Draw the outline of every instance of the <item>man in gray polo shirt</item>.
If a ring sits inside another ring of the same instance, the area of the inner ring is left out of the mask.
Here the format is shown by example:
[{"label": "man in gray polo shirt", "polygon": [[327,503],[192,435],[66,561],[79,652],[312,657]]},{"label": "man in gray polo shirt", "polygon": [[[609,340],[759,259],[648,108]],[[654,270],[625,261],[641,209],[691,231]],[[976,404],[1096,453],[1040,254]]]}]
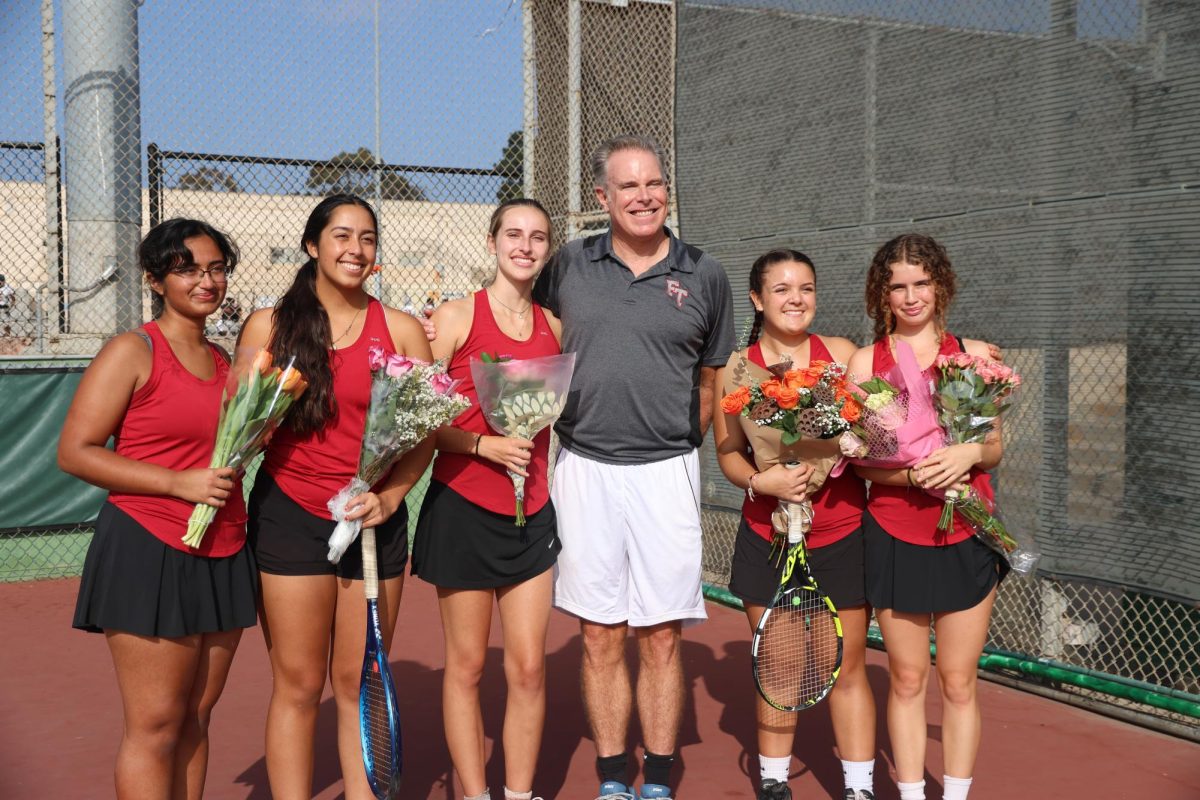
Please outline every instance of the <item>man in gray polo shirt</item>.
[{"label": "man in gray polo shirt", "polygon": [[679,646],[682,621],[706,618],[701,590],[701,545],[698,448],[710,421],[715,368],[725,365],[734,344],[731,291],[724,269],[711,257],[679,240],[666,227],[668,192],[661,146],[646,137],[624,136],[604,142],[591,156],[596,197],[610,217],[610,232],[567,243],[551,260],[535,286],[535,299],[563,320],[563,351],[576,353],[576,368],[567,405],[556,427],[563,447],[556,466],[553,495],[563,547],[555,583],[555,606],[580,617],[583,637],[583,696],[597,749],[601,798],[635,798],[627,778],[626,736],[634,691],[623,654],[628,628],[634,628],[639,654],[637,700],[646,753],[641,798],[670,797],[668,783],[685,696]]}]

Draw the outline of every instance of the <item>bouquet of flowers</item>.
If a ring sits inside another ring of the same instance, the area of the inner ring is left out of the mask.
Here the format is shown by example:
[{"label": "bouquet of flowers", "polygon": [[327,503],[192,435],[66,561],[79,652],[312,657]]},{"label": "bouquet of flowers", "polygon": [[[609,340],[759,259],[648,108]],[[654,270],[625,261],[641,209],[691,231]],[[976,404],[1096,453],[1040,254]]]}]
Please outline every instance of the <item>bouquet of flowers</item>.
[{"label": "bouquet of flowers", "polygon": [[[308,388],[302,376],[293,366],[294,358],[290,359],[285,369],[273,367],[270,352],[260,349],[245,372],[230,372],[229,382],[225,388],[210,468],[231,467],[241,472],[261,452],[295,400]],[[190,547],[199,549],[205,533],[215,516],[217,508],[204,503],[198,503],[190,516],[183,542]]]},{"label": "bouquet of flowers", "polygon": [[396,461],[438,428],[457,416],[470,405],[469,400],[455,391],[459,382],[448,377],[443,363],[430,363],[393,353],[388,355],[379,345],[369,348],[369,363],[372,373],[371,397],[367,412],[356,476],[327,503],[328,507],[337,524],[329,542],[328,560],[336,564],[361,531],[361,520],[345,520],[350,499],[367,491],[387,474]]},{"label": "bouquet of flowers", "polygon": [[[965,354],[938,357],[939,376],[932,391],[909,346],[901,341],[896,344],[897,365],[890,373],[859,384],[864,412],[858,425],[843,435],[839,442],[844,457],[831,474],[839,475],[849,461],[866,466],[888,469],[904,468],[917,463],[945,444],[963,441],[979,441],[994,428],[995,420],[1008,405],[1004,401],[1020,379],[1008,367]],[[946,501],[938,529],[949,530],[956,509],[978,538],[1005,558],[1017,573],[1026,574],[1032,570],[1040,556],[1030,544],[1020,542],[994,514],[994,504],[970,488],[960,496],[950,492],[932,492]],[[985,378],[975,372],[975,363],[986,363]],[[975,378],[980,378],[982,388],[976,398]],[[965,371],[971,371],[969,388]]]},{"label": "bouquet of flowers", "polygon": [[[849,430],[862,417],[863,404],[851,391],[844,364],[817,360],[804,369],[790,369],[787,363],[770,368],[770,377],[739,385],[722,398],[721,407],[725,414],[740,414],[760,428],[768,428],[779,432],[780,453],[771,454],[763,441],[751,441],[756,461],[762,467],[761,461],[798,465],[796,457],[783,457],[783,451],[804,439],[831,439]],[[776,531],[787,532],[789,542],[796,542],[812,521],[812,504],[807,500],[803,503],[783,502],[774,520]],[[833,464],[827,460],[809,481],[810,491],[815,492],[823,483]],[[731,360],[742,358],[729,372],[735,381],[746,375],[751,364],[736,352]]]},{"label": "bouquet of flowers", "polygon": [[[1020,384],[1020,377],[1008,366],[962,352],[949,355],[939,355],[935,363],[934,397],[940,426],[946,434],[949,444],[983,442],[994,429],[1000,415],[1010,407],[1012,393]],[[994,504],[969,487],[963,492],[948,490],[938,526],[939,530],[950,530],[955,510],[969,523],[980,538],[1007,558],[1018,572],[1029,572],[1037,558],[1036,554],[1020,545],[994,513]]]},{"label": "bouquet of flowers", "polygon": [[[489,425],[504,435],[532,440],[538,433],[556,420],[565,406],[573,372],[575,353],[516,360],[485,359],[471,362],[471,371],[481,409]],[[514,485],[515,507],[515,525],[523,526],[527,523],[524,511],[525,477],[508,469],[508,474]]]},{"label": "bouquet of flowers", "polygon": [[900,390],[882,377],[875,377],[858,385],[858,389],[865,394],[860,400],[862,407],[861,418],[839,437],[839,446],[843,455],[848,458],[859,459],[867,458],[882,459],[895,456],[900,446],[897,430],[905,423],[908,414],[906,400]]}]

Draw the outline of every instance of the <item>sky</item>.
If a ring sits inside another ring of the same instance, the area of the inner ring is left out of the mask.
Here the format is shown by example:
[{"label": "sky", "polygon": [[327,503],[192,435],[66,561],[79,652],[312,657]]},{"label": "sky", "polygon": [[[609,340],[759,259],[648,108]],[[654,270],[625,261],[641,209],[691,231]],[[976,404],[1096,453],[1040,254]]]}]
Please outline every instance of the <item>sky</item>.
[{"label": "sky", "polygon": [[[139,12],[142,139],[169,150],[295,158],[324,158],[363,146],[375,149],[373,0],[145,0]],[[491,167],[499,157],[510,132],[522,127],[522,24],[520,3],[513,0],[380,0],[381,154],[386,162],[458,167]],[[0,141],[42,141],[40,0],[0,0]],[[61,31],[61,3],[56,1],[57,27]]]}]

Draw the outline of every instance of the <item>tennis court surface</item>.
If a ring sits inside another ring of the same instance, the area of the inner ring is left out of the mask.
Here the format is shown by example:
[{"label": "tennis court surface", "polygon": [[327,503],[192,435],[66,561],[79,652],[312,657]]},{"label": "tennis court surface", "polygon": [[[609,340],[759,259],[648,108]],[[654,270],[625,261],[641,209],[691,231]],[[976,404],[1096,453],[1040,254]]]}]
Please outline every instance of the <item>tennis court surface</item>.
[{"label": "tennis court surface", "polygon": [[[122,729],[119,698],[104,638],[70,629],[77,579],[0,585],[0,629],[6,632],[0,698],[0,798],[111,798],[111,767]],[[985,681],[981,683],[984,729],[972,800],[1054,798],[1192,800],[1200,797],[1200,746]],[[710,603],[710,622],[686,630],[683,647],[688,698],[675,781],[681,800],[755,797],[750,773],[757,774],[747,626],[741,613]],[[402,799],[456,800],[463,795],[454,783],[441,728],[441,635],[435,593],[415,578],[408,583],[391,658],[403,715],[406,771]],[[207,798],[270,798],[261,743],[271,677],[260,630],[247,631],[213,722]],[[555,612],[548,642],[548,717],[535,793],[548,799],[591,800],[595,797],[594,755],[578,694],[580,651],[577,623]],[[825,708],[802,713],[791,784],[797,798],[841,797],[841,778]],[[327,696],[319,715],[315,796],[324,800],[342,797],[334,740],[333,702]],[[879,705],[876,793],[879,800],[896,800],[882,702],[886,688],[885,656],[872,650],[868,667]],[[494,630],[483,690],[486,735],[491,749],[499,737],[504,692],[498,632]],[[940,798],[940,709],[931,703],[928,754],[933,771],[926,774],[928,797]],[[504,770],[494,750],[487,772],[498,797]]]}]

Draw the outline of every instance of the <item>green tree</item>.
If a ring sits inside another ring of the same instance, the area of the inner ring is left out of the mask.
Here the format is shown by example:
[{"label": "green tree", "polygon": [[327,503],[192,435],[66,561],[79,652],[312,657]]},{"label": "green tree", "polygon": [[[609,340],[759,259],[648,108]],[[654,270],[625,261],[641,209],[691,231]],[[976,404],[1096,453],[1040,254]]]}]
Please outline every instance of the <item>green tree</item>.
[{"label": "green tree", "polygon": [[210,166],[203,166],[183,174],[177,182],[175,188],[184,190],[240,192],[240,187],[236,180],[225,170]]},{"label": "green tree", "polygon": [[511,132],[499,159],[492,168],[502,177],[502,182],[496,194],[497,200],[502,203],[508,200],[522,197],[524,192],[523,174],[524,170],[524,156],[523,133],[522,129]]},{"label": "green tree", "polygon": [[[356,151],[342,151],[327,161],[316,164],[310,170],[306,185],[314,194],[325,195],[340,193],[355,194],[369,199],[375,196],[374,156],[368,148],[362,146]],[[427,199],[424,191],[401,174],[385,169],[381,176],[380,187],[382,198],[388,200],[407,200],[422,201]]]}]

